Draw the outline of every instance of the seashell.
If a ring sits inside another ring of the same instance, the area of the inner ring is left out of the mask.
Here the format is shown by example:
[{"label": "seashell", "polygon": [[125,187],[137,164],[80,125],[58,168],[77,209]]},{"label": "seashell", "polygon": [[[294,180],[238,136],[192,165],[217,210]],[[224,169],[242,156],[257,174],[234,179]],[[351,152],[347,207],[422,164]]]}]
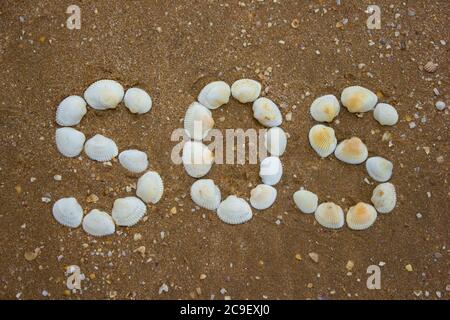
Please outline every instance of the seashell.
[{"label": "seashell", "polygon": [[382,183],[377,186],[373,191],[371,201],[374,205],[377,211],[381,213],[389,213],[395,208],[397,199],[396,194],[395,186],[391,183]]},{"label": "seashell", "polygon": [[373,113],[374,118],[382,125],[386,125],[390,126],[395,125],[398,121],[398,114],[395,108],[388,104],[384,103],[379,103],[375,108],[374,112]]},{"label": "seashell", "polygon": [[282,125],[282,116],[280,111],[278,107],[274,102],[266,98],[262,97],[253,102],[253,114],[254,118],[258,120],[258,122],[267,127],[274,127]]},{"label": "seashell", "polygon": [[371,178],[379,182],[385,182],[389,180],[392,176],[393,166],[392,162],[382,157],[377,156],[375,157],[370,157],[366,162],[366,168],[368,173]]},{"label": "seashell", "polygon": [[335,132],[333,128],[318,124],[312,127],[309,132],[309,141],[312,148],[317,152],[319,156],[323,158],[328,156],[333,153],[337,145],[337,141],[335,136]]},{"label": "seashell", "polygon": [[152,107],[152,100],[150,96],[147,92],[142,89],[138,88],[131,88],[126,91],[124,98],[124,102],[125,106],[129,109],[131,113],[139,114],[143,114],[149,111]]},{"label": "seashell", "polygon": [[250,203],[252,207],[258,210],[264,210],[272,206],[276,199],[277,195],[277,191],[274,187],[264,184],[260,184],[251,190]]},{"label": "seashell", "polygon": [[265,140],[264,138],[265,147],[272,156],[281,156],[284,152],[286,148],[287,143],[287,139],[286,134],[280,127],[274,127],[269,129],[269,130],[265,132]]},{"label": "seashell", "polygon": [[194,101],[188,108],[185,115],[184,122],[184,128],[188,136],[192,139],[197,140],[201,140],[205,138],[214,125],[214,120],[212,114],[210,110],[199,103]]},{"label": "seashell", "polygon": [[250,79],[241,79],[234,82],[231,87],[231,93],[233,97],[242,103],[246,103],[255,101],[259,96],[261,92],[261,84],[257,81]]},{"label": "seashell", "polygon": [[338,229],[343,227],[345,221],[344,217],[344,213],[341,207],[332,202],[326,202],[319,205],[315,211],[315,218],[317,222],[321,225],[326,228],[333,229]]},{"label": "seashell", "polygon": [[375,106],[378,100],[377,95],[371,91],[363,87],[359,86],[352,86],[344,89],[341,95],[341,101],[343,105],[347,108],[349,112],[356,113],[366,112],[372,110]]},{"label": "seashell", "polygon": [[81,224],[83,217],[83,210],[75,198],[71,197],[69,198],[62,198],[55,202],[52,209],[53,217],[61,224],[68,227],[73,228],[77,228]]},{"label": "seashell", "polygon": [[199,178],[206,175],[210,170],[214,161],[214,157],[213,153],[209,150],[207,146],[200,142],[194,141],[189,141],[184,144],[183,149],[182,160],[184,167],[189,176],[196,178]]},{"label": "seashell", "polygon": [[312,192],[305,190],[298,190],[298,191],[294,193],[293,198],[296,205],[301,212],[308,214],[314,213],[316,211],[318,204],[318,196]]},{"label": "seashell", "polygon": [[427,62],[423,68],[426,72],[433,73],[438,70],[438,64],[435,63],[431,61],[430,61],[428,62]]},{"label": "seashell", "polygon": [[100,237],[113,234],[115,231],[115,225],[113,220],[109,214],[105,212],[96,209],[92,209],[84,218],[82,224],[84,231],[93,236]]},{"label": "seashell", "polygon": [[368,204],[363,202],[359,202],[359,203],[349,209],[347,213],[346,219],[348,227],[353,230],[364,230],[372,226],[375,221],[377,217],[377,212],[374,207]]},{"label": "seashell", "polygon": [[222,81],[215,81],[206,85],[200,92],[198,97],[198,101],[204,106],[210,109],[216,109],[222,105],[228,103],[230,97],[231,91],[230,86],[226,83]]},{"label": "seashell", "polygon": [[266,158],[261,162],[259,174],[264,184],[272,186],[278,183],[281,179],[283,171],[282,164],[278,157],[271,156]]},{"label": "seashell", "polygon": [[324,95],[314,100],[310,107],[310,113],[314,120],[321,122],[332,122],[335,117],[339,114],[340,110],[340,105],[338,99],[333,95]]},{"label": "seashell", "polygon": [[146,153],[135,149],[131,149],[123,151],[119,154],[118,159],[121,165],[126,169],[131,172],[136,173],[140,173],[146,170],[148,166],[148,159]]},{"label": "seashell", "polygon": [[89,158],[96,161],[103,162],[109,161],[118,155],[118,148],[115,142],[111,139],[99,134],[97,134],[88,140],[87,141],[84,147],[84,151]]},{"label": "seashell", "polygon": [[83,149],[83,146],[86,139],[84,134],[77,130],[72,128],[64,127],[65,128],[60,128],[56,130],[55,139],[57,148],[59,152],[63,155],[67,157],[75,157],[79,155]]},{"label": "seashell", "polygon": [[84,93],[84,97],[87,103],[93,108],[99,110],[104,110],[114,108],[121,102],[124,96],[124,90],[121,84],[113,80],[99,80],[90,85]]},{"label": "seashell", "polygon": [[215,185],[213,180],[209,179],[200,179],[192,184],[190,192],[191,198],[194,203],[199,206],[206,209],[211,210],[216,210],[220,204],[221,200],[221,193],[219,188]]},{"label": "seashell", "polygon": [[343,141],[336,147],[335,152],[335,156],[340,160],[346,163],[351,164],[359,164],[363,162],[367,159],[368,155],[368,150],[366,146],[360,139],[356,137],[352,137]]},{"label": "seashell", "polygon": [[112,213],[112,217],[115,222],[118,226],[123,226],[130,227],[134,225],[139,222],[146,213],[147,209],[146,205],[140,199],[136,197],[130,196],[131,197],[120,198],[115,200],[113,206]]},{"label": "seashell", "polygon": [[136,195],[140,198],[146,203],[150,203],[155,204],[161,200],[164,191],[164,187],[163,182],[160,176],[157,172],[153,171],[149,171],[143,175],[139,178],[137,184]]},{"label": "seashell", "polygon": [[237,196],[231,195],[221,202],[217,210],[217,214],[220,220],[226,223],[231,224],[240,224],[244,223],[248,221],[252,218],[252,211],[250,206],[244,199],[236,197]]},{"label": "seashell", "polygon": [[73,95],[65,98],[59,105],[56,112],[56,121],[58,125],[63,126],[71,126],[79,124],[81,120],[86,113],[87,112],[85,100],[82,97]]}]

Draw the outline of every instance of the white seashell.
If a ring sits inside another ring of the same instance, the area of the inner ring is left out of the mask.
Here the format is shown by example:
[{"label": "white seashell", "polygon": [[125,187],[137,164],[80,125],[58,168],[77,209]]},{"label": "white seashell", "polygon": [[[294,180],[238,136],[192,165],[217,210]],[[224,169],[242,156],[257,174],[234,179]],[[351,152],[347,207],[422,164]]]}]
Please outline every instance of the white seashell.
[{"label": "white seashell", "polygon": [[274,102],[266,98],[262,97],[253,102],[253,114],[254,118],[258,120],[258,122],[267,127],[274,127],[282,125],[282,116],[280,111],[278,107]]},{"label": "white seashell", "polygon": [[206,85],[201,91],[198,97],[198,101],[204,106],[210,109],[215,109],[229,102],[231,91],[230,86],[226,83],[222,81],[215,81]]},{"label": "white seashell", "polygon": [[210,170],[214,161],[214,157],[213,153],[209,150],[207,146],[200,142],[194,141],[189,141],[184,144],[183,149],[182,160],[184,167],[189,176],[196,178],[199,178],[206,175]]},{"label": "white seashell", "polygon": [[384,103],[379,103],[375,108],[374,112],[373,113],[374,118],[382,125],[386,125],[390,126],[395,125],[398,121],[399,116],[395,108],[392,106],[388,104]]},{"label": "white seashell", "polygon": [[115,142],[111,139],[99,134],[97,134],[88,140],[87,141],[84,147],[84,151],[89,158],[96,161],[104,162],[109,161],[118,155],[118,148]]},{"label": "white seashell", "polygon": [[195,140],[201,140],[205,138],[214,125],[214,120],[212,114],[210,110],[199,103],[194,101],[188,108],[185,115],[184,122],[184,128],[186,132],[189,137]]},{"label": "white seashell", "polygon": [[127,108],[133,113],[138,114],[143,114],[149,111],[152,107],[152,100],[150,96],[147,92],[142,89],[138,88],[131,88],[126,91],[124,98],[124,103]]},{"label": "white seashell", "polygon": [[114,108],[121,102],[124,96],[124,90],[121,84],[113,80],[99,80],[90,85],[84,93],[84,97],[87,103],[93,108],[98,110],[102,110]]},{"label": "white seashell", "polygon": [[276,199],[277,195],[277,191],[274,187],[264,184],[260,184],[251,190],[250,202],[252,207],[258,210],[264,210],[272,206]]},{"label": "white seashell", "polygon": [[221,200],[221,193],[219,188],[215,185],[213,180],[209,179],[200,179],[192,184],[190,192],[191,198],[194,203],[199,206],[206,209],[211,210],[216,210],[220,204]]},{"label": "white seashell", "polygon": [[430,73],[434,73],[438,68],[438,64],[437,64],[432,61],[428,61],[430,62],[427,62],[423,68],[426,71]]},{"label": "white seashell", "polygon": [[377,217],[377,212],[374,207],[368,204],[363,202],[359,202],[359,203],[349,209],[347,213],[346,219],[348,227],[353,230],[364,230],[372,226],[375,221]]},{"label": "white seashell", "polygon": [[164,192],[164,185],[162,179],[158,173],[154,171],[149,171],[143,175],[139,178],[137,184],[136,195],[140,198],[146,203],[150,203],[155,204],[160,201]]},{"label": "white seashell", "polygon": [[278,183],[281,179],[283,171],[282,164],[278,157],[271,156],[266,158],[261,162],[259,174],[264,184],[272,186]]},{"label": "white seashell", "polygon": [[113,234],[115,231],[115,225],[113,220],[109,214],[105,212],[96,209],[92,209],[84,218],[82,224],[84,231],[93,236],[99,237]]},{"label": "white seashell", "polygon": [[59,105],[56,112],[56,121],[58,125],[63,126],[71,126],[79,124],[81,120],[87,111],[86,104],[85,100],[79,96],[69,96],[64,99]]},{"label": "white seashell", "polygon": [[234,82],[231,87],[231,92],[233,97],[242,103],[246,103],[255,101],[259,96],[261,92],[261,84],[257,81],[250,79],[241,79]]},{"label": "white seashell", "polygon": [[368,155],[368,150],[366,146],[360,139],[356,137],[352,137],[343,141],[336,147],[335,152],[335,156],[340,160],[346,163],[351,164],[359,164],[363,162],[367,159]]},{"label": "white seashell", "polygon": [[326,228],[333,229],[337,229],[342,228],[345,222],[344,213],[341,207],[332,202],[326,202],[319,205],[315,211],[315,218],[317,222],[321,225]]},{"label": "white seashell", "polygon": [[310,112],[313,119],[319,122],[332,122],[335,117],[339,114],[340,110],[340,105],[338,99],[333,95],[324,95],[314,100],[310,107]]},{"label": "white seashell", "polygon": [[304,213],[309,214],[313,213],[316,211],[318,204],[318,196],[312,192],[305,190],[300,190],[296,192],[295,192],[293,196],[294,201],[299,210]]},{"label": "white seashell", "polygon": [[363,87],[359,86],[352,86],[344,89],[341,95],[341,101],[343,105],[347,108],[349,112],[356,113],[366,112],[372,110],[375,106],[378,100],[377,95],[371,91]]},{"label": "white seashell", "polygon": [[83,210],[75,198],[71,197],[69,198],[62,198],[55,202],[52,209],[53,217],[61,224],[68,227],[73,228],[77,228],[81,224],[83,216]]},{"label": "white seashell", "polygon": [[320,124],[319,124],[312,127],[309,132],[309,141],[312,148],[317,152],[319,156],[323,158],[328,156],[333,153],[336,147],[337,142],[334,129]]},{"label": "white seashell", "polygon": [[367,159],[366,164],[366,168],[368,173],[371,178],[379,182],[386,182],[391,178],[393,169],[393,163],[388,160],[381,157],[377,156],[375,157],[371,157]]},{"label": "white seashell", "polygon": [[252,211],[250,206],[244,199],[236,197],[237,196],[231,195],[221,202],[217,210],[217,214],[220,219],[224,222],[230,224],[240,224],[244,223],[248,221],[252,218]]},{"label": "white seashell", "polygon": [[126,169],[131,172],[136,173],[140,173],[146,170],[148,166],[148,159],[146,153],[135,149],[126,150],[121,152],[118,157],[120,164]]},{"label": "white seashell", "polygon": [[280,127],[274,127],[265,132],[265,137],[264,141],[265,143],[265,147],[272,156],[281,156],[284,152],[286,148],[287,143],[287,139],[286,134]]},{"label": "white seashell", "polygon": [[77,130],[72,128],[64,127],[65,128],[60,128],[56,130],[55,139],[57,148],[59,152],[63,155],[67,157],[75,157],[79,155],[83,149],[83,146],[86,139],[84,134]]},{"label": "white seashell", "polygon": [[374,205],[377,211],[381,213],[389,213],[395,208],[397,199],[396,194],[395,186],[391,183],[382,183],[377,186],[373,191],[371,201]]},{"label": "white seashell", "polygon": [[112,217],[115,222],[118,226],[123,226],[130,227],[134,225],[139,222],[146,213],[147,209],[146,205],[142,201],[136,197],[130,197],[120,198],[115,200],[113,206],[112,213]]}]

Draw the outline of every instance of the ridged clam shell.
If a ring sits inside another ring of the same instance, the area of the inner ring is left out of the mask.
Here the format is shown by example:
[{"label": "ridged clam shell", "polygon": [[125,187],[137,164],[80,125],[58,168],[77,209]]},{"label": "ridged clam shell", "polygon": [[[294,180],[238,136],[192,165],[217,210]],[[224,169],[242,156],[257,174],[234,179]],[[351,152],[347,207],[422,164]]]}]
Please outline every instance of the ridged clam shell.
[{"label": "ridged clam shell", "polygon": [[317,208],[318,204],[318,197],[315,193],[305,190],[298,190],[298,191],[294,193],[293,198],[296,205],[300,211],[306,214],[310,214],[315,212]]},{"label": "ridged clam shell", "polygon": [[193,102],[188,108],[185,115],[184,120],[184,128],[188,136],[192,139],[197,140],[201,140],[205,138],[214,125],[214,120],[212,114],[210,110],[197,102]]},{"label": "ridged clam shell", "polygon": [[58,125],[63,126],[73,126],[79,124],[81,120],[87,111],[86,104],[85,100],[79,96],[69,96],[64,99],[59,105],[56,112],[56,121]]},{"label": "ridged clam shell", "polygon": [[119,154],[118,159],[120,163],[124,168],[133,173],[139,173],[143,172],[147,169],[148,165],[148,158],[146,153],[135,149],[131,149],[123,151]]},{"label": "ridged clam shell", "polygon": [[109,214],[105,212],[95,209],[91,210],[84,218],[82,224],[83,230],[89,234],[93,236],[100,237],[110,235],[115,232],[115,225],[113,220]]},{"label": "ridged clam shell", "polygon": [[260,184],[251,190],[250,203],[252,207],[258,210],[264,210],[272,206],[276,199],[277,195],[277,191],[274,187],[264,184]]},{"label": "ridged clam shell", "polygon": [[99,110],[104,110],[114,108],[121,102],[124,96],[124,90],[121,84],[113,80],[99,80],[90,85],[84,93],[84,97],[87,103],[93,108]]},{"label": "ridged clam shell", "polygon": [[310,107],[310,113],[314,120],[321,122],[332,122],[335,117],[339,114],[340,110],[340,104],[337,98],[333,95],[324,95],[314,100]]},{"label": "ridged clam shell", "polygon": [[319,156],[323,158],[328,156],[333,153],[336,147],[337,142],[334,129],[320,124],[319,124],[312,127],[309,132],[309,142],[311,146],[316,152]]},{"label": "ridged clam shell", "polygon": [[83,217],[83,210],[75,198],[71,197],[69,198],[62,198],[55,202],[52,209],[53,217],[61,224],[68,227],[73,228],[77,228],[81,224]]},{"label": "ridged clam shell", "polygon": [[396,194],[395,186],[391,183],[382,183],[377,186],[373,191],[371,201],[374,205],[377,211],[381,213],[389,213],[395,208],[397,199]]},{"label": "ridged clam shell", "polygon": [[143,114],[151,110],[152,104],[152,100],[149,94],[145,90],[138,88],[131,88],[126,91],[124,98],[124,102],[125,106],[129,109],[131,113],[139,114]]},{"label": "ridged clam shell", "polygon": [[149,171],[139,178],[137,184],[136,195],[140,198],[146,203],[150,203],[155,204],[161,200],[164,190],[164,185],[162,179],[158,173],[154,171]]},{"label": "ridged clam shell", "polygon": [[213,180],[209,179],[200,179],[192,184],[190,192],[191,198],[194,203],[199,206],[206,209],[211,210],[216,210],[220,204],[221,200],[221,193],[219,188],[215,185]]},{"label": "ridged clam shell", "polygon": [[352,137],[343,141],[336,147],[335,152],[335,156],[340,160],[346,163],[351,164],[359,164],[363,162],[367,159],[368,155],[368,150],[366,146],[360,139],[356,137]]},{"label": "ridged clam shell", "polygon": [[326,202],[319,205],[315,211],[315,218],[317,222],[321,225],[326,228],[333,229],[337,229],[342,228],[345,222],[344,213],[341,207],[332,202]]},{"label": "ridged clam shell", "polygon": [[344,89],[341,95],[341,101],[343,105],[347,108],[349,112],[355,113],[359,113],[366,112],[372,110],[375,106],[378,100],[378,98],[376,94],[368,89],[360,86],[352,86]]},{"label": "ridged clam shell", "polygon": [[118,155],[118,148],[115,142],[111,139],[97,133],[95,136],[86,141],[84,148],[85,153],[90,159],[101,162],[109,161]]},{"label": "ridged clam shell", "polygon": [[112,213],[112,217],[115,222],[118,226],[123,226],[130,227],[134,225],[139,222],[146,213],[147,209],[146,205],[141,200],[136,197],[130,197],[120,198],[115,200],[113,206]]},{"label": "ridged clam shell", "polygon": [[392,106],[388,104],[384,103],[379,103],[375,108],[374,112],[373,113],[374,118],[382,125],[385,125],[390,126],[395,125],[398,121],[399,116],[395,108]]},{"label": "ridged clam shell", "polygon": [[210,109],[215,109],[229,102],[231,91],[230,86],[226,83],[222,81],[215,81],[206,85],[200,92],[198,97],[198,101],[204,106]]},{"label": "ridged clam shell", "polygon": [[282,164],[278,157],[271,156],[266,158],[261,162],[259,174],[264,184],[272,186],[278,183],[281,179],[283,171]]},{"label": "ridged clam shell", "polygon": [[234,82],[231,87],[231,92],[233,97],[242,103],[246,103],[255,101],[259,96],[261,92],[261,84],[257,81],[250,79],[241,79]]},{"label": "ridged clam shell", "polygon": [[244,199],[231,195],[221,202],[217,210],[217,214],[220,219],[224,222],[228,224],[240,224],[244,223],[248,221],[252,218],[252,211],[250,206]]},{"label": "ridged clam shell", "polygon": [[433,73],[438,69],[438,64],[435,63],[431,61],[430,61],[428,62],[427,62],[423,68],[426,72]]},{"label": "ridged clam shell", "polygon": [[368,173],[371,178],[379,182],[385,182],[389,180],[392,176],[393,166],[392,162],[382,157],[377,156],[375,157],[371,157],[367,159],[366,164],[366,168]]},{"label": "ridged clam shell", "polygon": [[261,97],[254,101],[252,109],[253,109],[253,115],[256,120],[264,126],[269,127],[274,127],[282,125],[282,116],[280,111],[277,105],[271,100],[264,97]]},{"label": "ridged clam shell", "polygon": [[83,149],[83,146],[86,139],[83,133],[75,129],[67,127],[63,127],[65,128],[60,128],[56,130],[55,139],[57,148],[59,152],[63,155],[67,157],[75,157],[79,155]]},{"label": "ridged clam shell", "polygon": [[349,209],[347,213],[346,220],[348,227],[353,230],[364,230],[372,226],[375,221],[377,217],[377,212],[374,207],[368,204],[363,202],[359,202],[359,203]]},{"label": "ridged clam shell", "polygon": [[206,175],[210,170],[214,161],[214,157],[213,153],[209,150],[207,146],[200,142],[194,141],[187,141],[183,147],[182,161],[186,171],[190,176],[195,178],[199,178]]},{"label": "ridged clam shell", "polygon": [[287,139],[286,134],[280,127],[274,127],[270,129],[265,133],[265,137],[264,141],[265,143],[265,147],[269,153],[273,156],[281,156],[284,152],[286,148],[287,143]]}]

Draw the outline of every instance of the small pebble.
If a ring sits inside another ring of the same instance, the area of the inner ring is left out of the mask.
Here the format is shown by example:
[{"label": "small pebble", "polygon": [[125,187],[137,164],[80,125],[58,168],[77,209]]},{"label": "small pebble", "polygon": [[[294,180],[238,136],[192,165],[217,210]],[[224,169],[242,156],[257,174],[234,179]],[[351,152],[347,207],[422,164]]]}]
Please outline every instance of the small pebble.
[{"label": "small pebble", "polygon": [[55,175],[54,178],[55,181],[61,181],[62,180],[62,176],[60,175]]},{"label": "small pebble", "polygon": [[308,254],[311,259],[316,263],[318,263],[319,259],[319,255],[317,253],[313,252],[312,252]]},{"label": "small pebble", "polygon": [[413,270],[413,268],[411,264],[407,264],[405,267],[405,268],[408,272],[412,272]]},{"label": "small pebble", "polygon": [[159,289],[158,293],[161,294],[164,292],[168,292],[169,288],[167,285],[167,284],[164,283],[164,285],[163,283]]},{"label": "small pebble", "polygon": [[437,101],[435,104],[436,109],[438,109],[440,111],[444,110],[446,108],[446,104],[442,101]]}]

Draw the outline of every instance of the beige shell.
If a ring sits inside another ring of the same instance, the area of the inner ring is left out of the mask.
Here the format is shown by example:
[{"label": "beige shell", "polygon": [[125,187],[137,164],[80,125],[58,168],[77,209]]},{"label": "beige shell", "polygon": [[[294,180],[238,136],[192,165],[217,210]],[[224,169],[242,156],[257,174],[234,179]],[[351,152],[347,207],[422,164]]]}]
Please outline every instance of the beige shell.
[{"label": "beige shell", "polygon": [[184,128],[188,136],[192,139],[197,140],[201,140],[205,138],[214,125],[214,120],[211,112],[209,109],[197,102],[193,102],[188,108],[185,115],[184,120]]},{"label": "beige shell", "polygon": [[347,108],[349,112],[356,113],[366,112],[372,110],[375,106],[378,100],[377,95],[371,91],[363,87],[359,86],[352,86],[344,89],[341,95],[341,101],[343,105]]},{"label": "beige shell", "polygon": [[317,222],[321,225],[326,228],[333,229],[337,229],[342,228],[345,222],[344,213],[341,207],[332,202],[326,202],[319,205],[315,211],[315,218]]},{"label": "beige shell", "polygon": [[222,81],[215,81],[206,85],[200,92],[198,97],[198,101],[204,106],[210,109],[215,109],[219,107],[224,104],[228,103],[230,98],[231,92],[230,86],[226,83]]},{"label": "beige shell", "polygon": [[382,125],[392,126],[396,124],[398,121],[399,116],[395,108],[392,106],[388,104],[384,103],[378,103],[373,113],[374,118]]},{"label": "beige shell", "polygon": [[277,105],[271,100],[264,97],[261,97],[254,101],[252,109],[254,118],[262,125],[268,127],[274,127],[282,125],[282,116],[280,111]]},{"label": "beige shell", "polygon": [[150,203],[155,204],[160,201],[163,195],[164,190],[164,186],[163,181],[161,177],[157,172],[153,171],[149,171],[143,175],[138,179],[136,191],[136,195],[140,198],[146,203]]},{"label": "beige shell", "polygon": [[277,195],[277,191],[274,187],[264,184],[260,184],[251,190],[250,203],[252,207],[258,210],[264,210],[272,206],[276,199]]},{"label": "beige shell", "polygon": [[294,201],[298,209],[302,212],[308,214],[314,213],[316,211],[318,204],[318,196],[312,192],[305,190],[301,189],[294,193],[293,198]]},{"label": "beige shell", "polygon": [[346,163],[351,164],[358,164],[362,163],[367,159],[368,155],[368,150],[365,144],[360,139],[356,137],[352,137],[343,141],[336,147],[335,152],[335,156],[340,160]]},{"label": "beige shell", "polygon": [[184,167],[189,176],[196,178],[199,178],[206,175],[210,170],[214,161],[214,154],[209,150],[207,146],[200,142],[194,141],[189,141],[184,144],[183,149],[182,160]]},{"label": "beige shell", "polygon": [[371,157],[367,159],[366,164],[366,168],[368,173],[371,178],[379,182],[385,182],[389,180],[392,176],[393,166],[392,162],[382,157],[377,156],[375,157]]},{"label": "beige shell", "polygon": [[234,82],[231,87],[231,92],[233,97],[242,103],[246,103],[255,101],[259,96],[261,92],[261,84],[257,81],[250,79],[241,79]]},{"label": "beige shell", "polygon": [[269,130],[265,132],[264,141],[265,147],[269,153],[273,156],[280,156],[285,152],[287,144],[287,138],[286,134],[282,128],[278,127],[273,127],[269,129]]},{"label": "beige shell", "polygon": [[334,129],[320,124],[319,124],[312,127],[309,132],[309,141],[312,148],[316,151],[319,156],[323,158],[328,156],[333,153],[336,147],[337,142]]},{"label": "beige shell", "polygon": [[348,227],[353,230],[364,230],[368,228],[373,225],[377,217],[377,212],[374,207],[364,202],[360,202],[350,208],[347,213],[346,220]]},{"label": "beige shell", "polygon": [[374,205],[377,211],[381,213],[389,213],[395,208],[397,199],[395,187],[392,183],[382,183],[377,186],[373,191],[371,201]]},{"label": "beige shell", "polygon": [[335,117],[339,114],[340,110],[340,105],[338,99],[333,95],[324,95],[314,100],[310,107],[310,113],[314,120],[321,122],[332,122]]},{"label": "beige shell", "polygon": [[438,64],[435,63],[431,61],[430,61],[428,62],[427,62],[423,68],[426,72],[433,73],[438,70]]}]

